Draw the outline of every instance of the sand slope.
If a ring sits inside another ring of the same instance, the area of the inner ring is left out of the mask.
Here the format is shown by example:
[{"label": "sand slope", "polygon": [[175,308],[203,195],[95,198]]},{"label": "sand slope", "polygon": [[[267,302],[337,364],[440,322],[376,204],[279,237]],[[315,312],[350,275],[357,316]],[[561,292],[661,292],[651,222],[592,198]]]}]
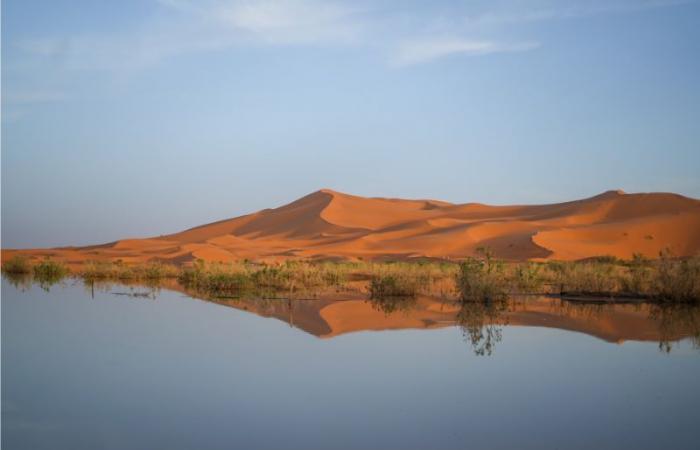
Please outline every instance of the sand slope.
[{"label": "sand slope", "polygon": [[573,260],[602,255],[630,258],[634,252],[656,257],[660,250],[668,248],[678,257],[700,254],[700,201],[670,193],[628,194],[612,190],[590,198],[565,203],[542,205],[491,206],[476,203],[456,204],[431,200],[412,200],[358,197],[325,189],[313,193],[284,206],[197,227],[178,233],[155,238],[122,240],[99,246],[3,251],[3,260],[19,252],[35,257],[51,256],[71,264],[79,264],[87,260],[120,259],[126,262],[157,260],[179,264],[199,258],[211,261],[300,259],[406,259],[420,257],[459,259],[474,254],[478,247],[489,246],[497,257],[510,260],[551,259]]}]

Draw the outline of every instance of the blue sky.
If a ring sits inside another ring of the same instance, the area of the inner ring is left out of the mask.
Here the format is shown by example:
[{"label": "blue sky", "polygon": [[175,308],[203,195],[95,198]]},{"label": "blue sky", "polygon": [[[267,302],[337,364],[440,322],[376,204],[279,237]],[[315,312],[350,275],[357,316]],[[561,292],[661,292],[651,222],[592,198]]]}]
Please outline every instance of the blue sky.
[{"label": "blue sky", "polygon": [[700,2],[667,0],[545,1],[342,1],[136,0],[112,1],[4,0],[2,9],[2,247],[75,245],[172,232],[211,221],[276,206],[323,187],[361,195],[432,198],[456,202],[537,203],[569,200],[619,188],[629,191],[671,191],[700,198]]}]

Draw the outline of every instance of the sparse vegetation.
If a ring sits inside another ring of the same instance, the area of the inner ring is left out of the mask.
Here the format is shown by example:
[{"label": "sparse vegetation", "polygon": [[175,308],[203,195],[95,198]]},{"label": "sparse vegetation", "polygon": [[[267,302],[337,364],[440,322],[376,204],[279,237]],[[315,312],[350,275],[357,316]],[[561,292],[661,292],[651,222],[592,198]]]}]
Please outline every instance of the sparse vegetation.
[{"label": "sparse vegetation", "polygon": [[33,273],[35,278],[49,280],[59,280],[67,276],[70,272],[66,265],[60,262],[54,261],[50,259],[46,259],[33,266]]},{"label": "sparse vegetation", "polygon": [[357,266],[358,273],[367,273],[369,277],[369,290],[371,298],[392,297],[413,297],[419,294],[445,295],[454,291],[454,279],[457,269],[457,264],[422,261],[414,262],[376,262]]},{"label": "sparse vegetation", "polygon": [[663,252],[660,256],[657,267],[655,280],[651,285],[653,290],[652,295],[661,301],[667,302],[680,303],[700,302],[700,258],[696,257],[691,259],[675,260],[671,258],[668,252]]},{"label": "sparse vegetation", "polygon": [[623,288],[626,292],[633,293],[645,293],[650,292],[651,270],[650,261],[640,254],[635,253],[628,265],[629,276],[623,279]]},{"label": "sparse vegetation", "polygon": [[612,263],[606,262],[594,262],[589,260],[582,262],[574,262],[562,263],[550,266],[553,271],[554,280],[559,287],[561,294],[570,295],[595,296],[610,296],[616,293],[621,293],[622,291],[619,281],[620,279],[621,271],[619,267]]},{"label": "sparse vegetation", "polygon": [[469,258],[459,265],[459,272],[457,276],[457,290],[462,301],[473,301],[500,300],[506,297],[508,293],[504,267],[503,263],[493,259],[491,252],[488,249],[480,248],[476,251],[481,255],[482,259]]},{"label": "sparse vegetation", "polygon": [[528,262],[520,264],[517,264],[513,271],[513,275],[515,286],[518,292],[525,293],[540,293],[543,287],[545,280],[542,274],[543,269],[543,265],[537,263]]},{"label": "sparse vegetation", "polygon": [[636,253],[630,261],[602,262],[585,261],[581,262],[549,262],[544,277],[561,293],[566,295],[591,296],[615,298],[635,298],[666,302],[679,303],[700,302],[700,258],[673,259],[668,252],[662,252],[657,260],[650,260]]},{"label": "sparse vegetation", "polygon": [[70,272],[66,265],[62,263],[48,259],[45,259],[33,266],[33,274],[34,280],[38,282],[40,286],[46,290],[48,290],[50,286],[60,281],[71,273]]},{"label": "sparse vegetation", "polygon": [[186,287],[210,293],[228,294],[240,292],[250,286],[251,280],[250,274],[246,264],[232,264],[212,263],[208,264],[203,261],[198,260],[190,267],[183,268],[177,280]]},{"label": "sparse vegetation", "polygon": [[10,274],[30,274],[32,271],[32,266],[28,258],[24,256],[20,255],[16,255],[11,258],[2,264],[2,272]]},{"label": "sparse vegetation", "polygon": [[414,278],[405,276],[389,275],[371,277],[369,290],[371,298],[376,299],[380,299],[392,297],[415,297],[418,290],[418,281]]},{"label": "sparse vegetation", "polygon": [[[570,296],[614,298],[636,298],[659,302],[678,303],[700,302],[700,257],[681,259],[674,258],[664,251],[656,261],[636,254],[628,262],[607,256],[574,262],[551,261],[546,263],[508,263],[496,260],[488,249],[482,248],[477,251],[477,257],[458,262],[417,261],[413,262],[333,262],[289,261],[277,264],[254,263],[249,261],[229,263],[208,263],[200,261],[180,267],[160,262],[134,263],[95,261],[85,263],[74,275],[88,281],[110,280],[156,283],[166,279],[176,279],[184,286],[214,295],[265,294],[278,292],[303,294],[342,289],[368,290],[371,298],[412,297],[422,294],[457,297],[463,301],[500,300],[514,293],[545,293]],[[24,257],[17,255],[3,263],[2,272],[9,277],[13,274],[33,277],[45,285],[72,274],[64,263],[48,259],[35,263]]]},{"label": "sparse vegetation", "polygon": [[134,264],[128,265],[121,262],[97,261],[91,261],[86,263],[78,273],[79,276],[88,281],[93,280],[158,280],[168,278],[177,278],[180,273],[180,269],[172,265],[155,262],[150,262],[142,264]]},{"label": "sparse vegetation", "polygon": [[350,272],[349,266],[345,264],[319,263],[291,261],[280,264],[269,265],[246,262],[240,263],[207,263],[203,261],[196,261],[192,266],[183,268],[180,273],[178,280],[187,287],[202,290],[212,294],[233,295],[245,292],[260,293],[289,292],[287,293],[306,292],[316,289],[339,288],[343,286]]}]

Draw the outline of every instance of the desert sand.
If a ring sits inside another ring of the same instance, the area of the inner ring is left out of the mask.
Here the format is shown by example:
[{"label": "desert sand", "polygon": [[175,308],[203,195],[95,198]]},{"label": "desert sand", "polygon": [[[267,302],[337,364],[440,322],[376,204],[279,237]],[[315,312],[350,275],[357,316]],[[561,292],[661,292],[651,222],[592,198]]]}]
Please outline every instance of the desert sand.
[{"label": "desert sand", "polygon": [[75,266],[90,260],[120,260],[126,263],[153,261],[180,264],[199,259],[224,262],[246,259],[269,262],[290,259],[355,260],[406,260],[416,258],[458,259],[473,255],[478,247],[489,247],[496,257],[513,261],[536,260],[576,260],[605,255],[628,259],[636,252],[652,258],[667,248],[676,256],[692,256],[700,253],[700,200],[669,193],[646,193],[628,194],[621,191],[609,191],[593,197],[564,203],[540,205],[491,206],[477,203],[455,204],[440,201],[361,197],[323,189],[280,207],[200,226],[170,235],[140,239],[125,239],[101,245],[44,249],[2,250],[3,261],[19,252],[34,258],[50,257]]}]

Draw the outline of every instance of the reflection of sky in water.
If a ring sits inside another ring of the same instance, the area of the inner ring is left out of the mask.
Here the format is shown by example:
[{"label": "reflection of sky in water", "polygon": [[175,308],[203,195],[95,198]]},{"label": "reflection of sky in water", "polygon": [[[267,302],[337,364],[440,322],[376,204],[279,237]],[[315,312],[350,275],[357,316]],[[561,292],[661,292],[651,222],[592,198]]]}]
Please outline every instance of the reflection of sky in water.
[{"label": "reflection of sky in water", "polygon": [[457,326],[439,329],[354,333],[322,340],[275,320],[162,291],[156,299],[126,297],[97,292],[94,299],[80,286],[53,287],[48,294],[35,286],[23,294],[2,281],[2,347],[3,449],[183,448],[485,448],[694,447],[700,437],[695,414],[700,398],[697,376],[700,371],[700,354],[687,342],[678,343],[669,355],[659,351],[657,342],[612,344],[584,334],[536,327],[504,327],[502,339],[492,357],[477,357]]}]

